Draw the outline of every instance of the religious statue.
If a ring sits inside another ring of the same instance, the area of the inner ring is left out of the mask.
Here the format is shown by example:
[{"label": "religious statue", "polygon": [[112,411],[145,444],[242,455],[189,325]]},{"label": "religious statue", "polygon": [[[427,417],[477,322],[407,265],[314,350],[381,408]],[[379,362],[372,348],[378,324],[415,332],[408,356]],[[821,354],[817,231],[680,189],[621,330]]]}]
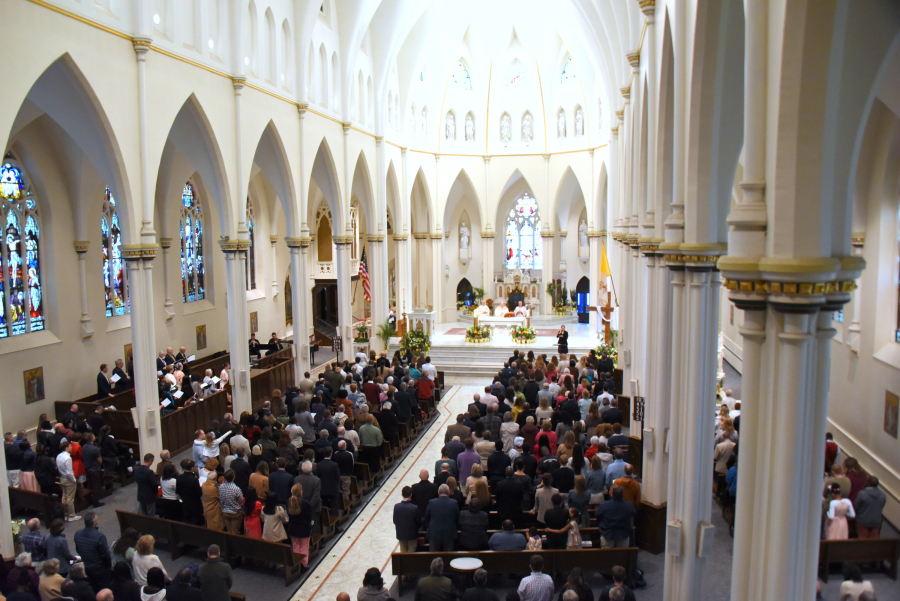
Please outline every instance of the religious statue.
[{"label": "religious statue", "polygon": [[558,115],[558,136],[561,140],[566,137],[566,123],[565,112],[561,109]]},{"label": "religious statue", "polygon": [[475,138],[474,120],[471,114],[467,114],[465,122],[465,140],[468,142],[473,142]]},{"label": "religious statue", "polygon": [[447,140],[455,140],[456,136],[455,119],[452,113],[448,113],[446,117],[445,136]]},{"label": "religious statue", "polygon": [[580,108],[576,110],[575,117],[575,137],[584,135],[583,118],[583,112]]},{"label": "religious statue", "polygon": [[421,119],[420,128],[422,137],[427,137],[427,107],[423,107],[421,114]]},{"label": "religious statue", "polygon": [[509,115],[504,113],[501,117],[500,124],[500,138],[502,142],[510,142],[511,138],[511,121]]},{"label": "religious statue", "polygon": [[459,244],[460,250],[464,250],[468,249],[470,231],[464,222],[462,222],[459,231]]},{"label": "religious statue", "polygon": [[585,247],[589,247],[588,240],[588,236],[587,234],[588,230],[586,221],[582,220],[579,225],[579,242],[580,246]]},{"label": "religious statue", "polygon": [[529,142],[533,141],[533,119],[530,113],[526,113],[523,118],[522,123],[522,142]]}]

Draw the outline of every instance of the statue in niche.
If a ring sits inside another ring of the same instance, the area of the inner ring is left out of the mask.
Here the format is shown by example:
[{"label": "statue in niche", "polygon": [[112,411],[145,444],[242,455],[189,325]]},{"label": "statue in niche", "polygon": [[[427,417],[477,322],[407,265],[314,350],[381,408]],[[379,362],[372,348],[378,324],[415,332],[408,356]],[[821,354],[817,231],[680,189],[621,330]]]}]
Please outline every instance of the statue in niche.
[{"label": "statue in niche", "polygon": [[530,113],[526,113],[523,118],[522,123],[522,142],[529,142],[533,141],[533,119]]},{"label": "statue in niche", "polygon": [[502,114],[500,122],[500,136],[501,142],[511,142],[511,120],[508,114]]},{"label": "statue in niche", "polygon": [[459,244],[460,250],[468,250],[470,232],[465,222],[462,222],[459,231]]},{"label": "statue in niche", "polygon": [[603,109],[602,102],[598,102],[598,129],[602,130],[603,116]]},{"label": "statue in niche", "polygon": [[448,113],[446,117],[445,124],[445,136],[447,140],[456,140],[456,134],[455,119],[452,113]]},{"label": "statue in niche", "polygon": [[465,125],[465,140],[468,142],[473,142],[475,138],[474,120],[471,114],[466,116]]},{"label": "statue in niche", "polygon": [[415,135],[417,127],[416,126],[416,117],[415,108],[411,107],[410,117],[409,121],[409,125],[412,131],[412,135]]},{"label": "statue in niche", "polygon": [[589,247],[588,240],[588,230],[586,221],[582,220],[579,225],[579,240],[580,246],[585,247]]},{"label": "statue in niche", "polygon": [[427,137],[427,107],[423,107],[421,112],[421,116],[420,129],[422,137]]},{"label": "statue in niche", "polygon": [[566,123],[565,112],[561,109],[558,114],[558,138],[562,139],[566,137]]},{"label": "statue in niche", "polygon": [[583,112],[580,108],[576,110],[575,117],[575,137],[584,135],[583,120]]}]

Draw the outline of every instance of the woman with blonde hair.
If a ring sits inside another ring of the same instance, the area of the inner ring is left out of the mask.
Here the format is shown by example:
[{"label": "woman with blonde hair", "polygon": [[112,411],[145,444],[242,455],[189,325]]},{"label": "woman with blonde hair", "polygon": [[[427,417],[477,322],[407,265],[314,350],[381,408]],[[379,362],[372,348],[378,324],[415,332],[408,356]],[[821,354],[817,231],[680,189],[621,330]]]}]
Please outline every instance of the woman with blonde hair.
[{"label": "woman with blonde hair", "polygon": [[727,439],[737,444],[738,442],[738,434],[734,427],[732,419],[726,418],[722,423],[722,430],[715,440],[715,446]]},{"label": "woman with blonde hair", "polygon": [[135,581],[142,587],[147,585],[147,574],[150,569],[155,568],[159,568],[168,582],[169,578],[159,557],[153,554],[155,543],[155,538],[151,535],[144,535],[138,539],[135,549],[135,553],[132,562],[132,568]]},{"label": "woman with blonde hair", "polygon": [[575,434],[572,430],[568,430],[565,434],[563,443],[558,446],[557,453],[557,457],[561,464],[565,464],[573,455],[576,442],[576,438]]},{"label": "woman with blonde hair", "polygon": [[540,424],[546,419],[550,419],[553,413],[553,409],[551,408],[547,397],[545,396],[539,398],[539,405],[535,412],[535,415],[538,422]]},{"label": "woman with blonde hair", "polygon": [[291,490],[291,496],[288,503],[288,521],[286,531],[291,541],[293,552],[304,555],[302,563],[302,570],[306,569],[308,565],[309,546],[311,534],[311,527],[313,518],[311,505],[308,500],[303,499],[303,490],[301,484],[294,484]]},{"label": "woman with blonde hair", "polygon": [[61,584],[65,582],[65,578],[59,574],[60,561],[56,558],[51,558],[43,562],[39,582],[39,590],[41,601],[52,601],[62,598],[61,591]]},{"label": "woman with blonde hair", "polygon": [[475,486],[477,482],[482,482],[486,485],[488,484],[488,480],[484,475],[484,471],[480,462],[472,465],[471,475],[467,477],[465,485],[462,492],[466,497],[466,503],[468,504],[471,500],[472,496],[475,492]]},{"label": "woman with blonde hair", "polygon": [[456,501],[461,512],[465,507],[465,498],[459,489],[457,479],[451,476],[445,482],[450,490],[450,494],[448,496]]},{"label": "woman with blonde hair", "polygon": [[470,491],[470,497],[468,502],[470,503],[475,500],[480,501],[482,508],[486,511],[490,510],[492,498],[488,484],[486,480],[478,480],[474,485]]}]

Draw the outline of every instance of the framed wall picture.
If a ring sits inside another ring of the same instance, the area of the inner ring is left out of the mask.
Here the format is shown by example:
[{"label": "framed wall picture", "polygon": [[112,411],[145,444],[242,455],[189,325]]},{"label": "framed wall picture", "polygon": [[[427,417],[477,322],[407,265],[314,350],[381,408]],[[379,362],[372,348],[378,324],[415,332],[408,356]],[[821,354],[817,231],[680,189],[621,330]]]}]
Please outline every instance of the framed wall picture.
[{"label": "framed wall picture", "polygon": [[124,359],[126,370],[129,370],[131,365],[133,364],[133,349],[132,344],[125,344],[124,347]]},{"label": "framed wall picture", "polygon": [[30,404],[45,399],[45,390],[42,366],[23,371],[26,404]]},{"label": "framed wall picture", "polygon": [[255,311],[250,313],[250,333],[254,334],[259,331],[258,324],[258,313],[259,312]]},{"label": "framed wall picture", "polygon": [[898,438],[898,422],[900,422],[900,397],[886,390],[884,420],[884,431],[895,438]]},{"label": "framed wall picture", "polygon": [[196,347],[198,351],[207,348],[206,324],[196,326]]}]

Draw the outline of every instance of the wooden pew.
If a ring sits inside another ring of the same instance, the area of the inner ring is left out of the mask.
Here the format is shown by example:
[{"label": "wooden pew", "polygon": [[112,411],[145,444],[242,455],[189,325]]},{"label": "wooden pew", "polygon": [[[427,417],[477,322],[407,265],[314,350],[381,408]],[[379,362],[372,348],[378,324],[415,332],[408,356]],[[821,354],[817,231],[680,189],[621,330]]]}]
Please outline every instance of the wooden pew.
[{"label": "wooden pew", "polygon": [[[629,575],[637,565],[638,548],[603,549],[522,551],[483,551],[391,553],[392,574],[400,576],[430,575],[430,564],[436,558],[441,557],[448,568],[452,559],[468,557],[477,558],[483,562],[483,568],[490,573],[505,573],[526,574],[530,572],[529,561],[532,555],[541,555],[544,560],[543,574],[552,574],[569,571],[575,566],[587,571],[609,571],[615,566],[623,566]],[[402,582],[398,582],[399,592],[402,596]]]},{"label": "wooden pew", "polygon": [[204,376],[206,369],[211,369],[217,377],[226,364],[230,363],[230,353],[226,350],[221,350],[205,357],[199,358],[192,362],[183,365],[185,373],[190,373],[195,382],[198,376],[201,381]]},{"label": "wooden pew", "polygon": [[10,507],[31,510],[40,513],[44,516],[45,525],[49,526],[52,520],[53,510],[53,501],[50,496],[45,494],[11,487],[8,487],[8,494]]},{"label": "wooden pew", "polygon": [[289,346],[275,353],[261,357],[254,368],[259,369],[267,369],[281,362],[285,359],[293,359],[292,350]]},{"label": "wooden pew", "polygon": [[226,391],[220,391],[204,399],[174,411],[161,418],[163,448],[168,449],[172,456],[191,448],[196,430],[208,428],[212,420],[221,420],[229,408]]},{"label": "wooden pew", "polygon": [[244,558],[283,565],[285,576],[285,587],[289,585],[300,576],[300,571],[303,555],[292,553],[292,546],[246,536],[211,530],[204,527],[118,510],[116,514],[121,530],[129,527],[134,528],[141,534],[150,534],[159,539],[165,539],[170,543],[173,560],[181,557],[187,548],[205,547],[211,544],[219,544],[223,559],[230,562],[238,562]]},{"label": "wooden pew", "polygon": [[113,396],[98,400],[95,394],[84,398],[69,402],[65,401],[54,401],[54,407],[55,419],[61,422],[63,417],[68,411],[73,403],[78,405],[77,419],[80,424],[85,419],[91,414],[95,412],[98,405],[105,407],[115,406],[117,410],[129,410],[136,406],[136,402],[133,389],[129,389]]},{"label": "wooden pew", "polygon": [[820,541],[819,558],[819,575],[823,582],[828,582],[829,569],[832,564],[848,561],[857,563],[876,562],[881,566],[885,560],[889,563],[888,575],[896,581],[898,573],[898,558],[900,558],[900,538],[880,538],[872,539],[827,540]]}]

